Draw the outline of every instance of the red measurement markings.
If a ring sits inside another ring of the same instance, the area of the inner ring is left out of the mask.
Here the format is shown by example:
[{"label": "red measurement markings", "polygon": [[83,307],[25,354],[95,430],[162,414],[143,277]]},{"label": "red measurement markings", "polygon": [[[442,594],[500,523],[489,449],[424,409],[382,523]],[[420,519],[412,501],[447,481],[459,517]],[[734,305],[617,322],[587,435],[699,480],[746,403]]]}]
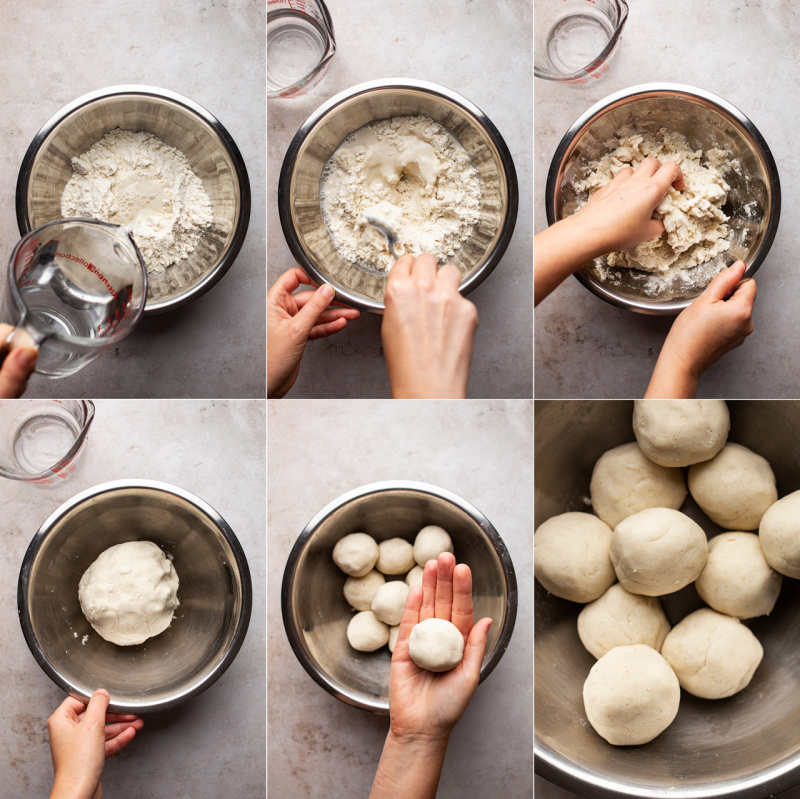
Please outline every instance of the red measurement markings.
[{"label": "red measurement markings", "polygon": [[118,295],[113,286],[97,267],[81,258],[67,253],[56,253],[56,258],[62,258],[76,262],[82,265],[91,273],[97,276],[97,277],[106,287],[111,295],[116,299]]}]

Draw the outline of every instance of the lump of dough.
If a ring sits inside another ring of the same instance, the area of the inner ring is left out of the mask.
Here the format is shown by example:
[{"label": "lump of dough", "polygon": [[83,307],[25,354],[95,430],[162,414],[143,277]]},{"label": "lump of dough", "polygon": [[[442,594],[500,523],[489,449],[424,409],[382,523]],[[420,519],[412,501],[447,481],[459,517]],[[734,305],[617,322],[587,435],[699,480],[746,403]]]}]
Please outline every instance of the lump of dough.
[{"label": "lump of dough", "polygon": [[731,532],[719,534],[709,541],[707,562],[696,582],[696,588],[700,597],[715,610],[721,613],[743,619],[769,614],[774,606],[781,588],[782,576],[767,564],[757,534],[742,532]]},{"label": "lump of dough", "polygon": [[336,543],[333,552],[333,560],[340,569],[351,577],[363,577],[371,571],[377,562],[379,553],[378,545],[372,537],[364,533],[356,532],[345,536]]},{"label": "lump of dough", "polygon": [[744,446],[728,443],[712,460],[690,466],[688,478],[689,490],[700,507],[715,523],[728,530],[748,531],[757,529],[764,513],[778,498],[775,477],[767,460]]},{"label": "lump of dough", "polygon": [[388,645],[389,650],[393,653],[396,644],[397,638],[399,633],[400,625],[395,625],[390,627]]},{"label": "lump of dough", "polygon": [[347,637],[351,647],[359,651],[369,652],[374,651],[388,643],[389,637],[389,626],[378,619],[372,611],[363,611],[354,615],[347,626]]},{"label": "lump of dough", "polygon": [[609,556],[611,528],[591,513],[569,512],[551,518],[539,526],[534,535],[534,569],[536,578],[548,591],[556,596],[575,602],[591,602],[600,596],[617,580]]},{"label": "lump of dough", "polygon": [[454,553],[451,536],[442,528],[435,525],[430,525],[421,529],[415,539],[413,549],[415,562],[423,567],[428,560],[436,560],[442,552]]},{"label": "lump of dough", "polygon": [[370,610],[373,598],[379,587],[385,583],[385,577],[378,571],[374,569],[362,577],[348,577],[343,588],[344,597],[353,608],[360,611]]},{"label": "lump of dough", "polygon": [[615,745],[637,745],[649,742],[666,729],[676,716],[680,700],[680,687],[678,679],[667,661],[657,651],[646,645],[637,644],[613,648],[594,664],[584,685],[583,692],[585,710],[592,727],[608,742]]},{"label": "lump of dough", "polygon": [[172,563],[155,543],[147,541],[130,541],[106,549],[87,569],[79,582],[79,599],[82,611],[92,626],[104,639],[121,646],[137,645],[167,629],[179,604],[177,597],[179,580]]},{"label": "lump of dough", "polygon": [[764,514],[759,525],[759,534],[760,544],[767,562],[773,569],[782,574],[796,579],[800,577],[800,491],[796,491],[782,498],[770,506]]},{"label": "lump of dough", "polygon": [[712,459],[726,443],[730,425],[729,411],[724,400],[634,400],[633,430],[640,448],[649,459],[665,467],[682,467]]},{"label": "lump of dough", "polygon": [[689,615],[675,626],[666,637],[661,653],[674,669],[682,687],[690,693],[701,698],[714,699],[728,697],[748,686],[763,656],[763,648],[752,632],[738,620],[705,607]]},{"label": "lump of dough", "polygon": [[441,672],[451,669],[460,663],[463,655],[464,647],[464,640],[463,636],[456,626],[447,620],[436,618],[429,618],[415,625],[411,631],[409,638],[409,656],[419,667],[434,672]]},{"label": "lump of dough", "polygon": [[610,557],[621,585],[630,592],[650,596],[658,596],[675,592],[697,579],[706,562],[708,549],[706,536],[701,527],[685,514],[669,508],[651,508],[630,516],[618,524],[611,536]]},{"label": "lump of dough", "polygon": [[605,452],[595,465],[590,484],[591,501],[595,513],[613,529],[623,519],[646,508],[661,507],[679,509],[687,494],[683,473],[680,469],[664,467],[655,463],[645,456],[637,443],[632,442]]},{"label": "lump of dough", "polygon": [[422,586],[424,570],[423,566],[415,565],[408,573],[405,578],[405,582],[409,587]]},{"label": "lump of dough", "polygon": [[659,652],[670,627],[658,598],[630,593],[616,582],[600,598],[585,606],[579,615],[577,623],[579,637],[587,650],[598,660],[615,647],[643,643]]},{"label": "lump of dough", "polygon": [[398,625],[402,618],[410,587],[403,581],[389,581],[379,587],[373,598],[371,608],[378,619],[391,626]]},{"label": "lump of dough", "polygon": [[405,574],[415,565],[413,546],[407,541],[400,538],[393,538],[380,542],[379,547],[379,553],[376,567],[381,573],[390,575]]}]

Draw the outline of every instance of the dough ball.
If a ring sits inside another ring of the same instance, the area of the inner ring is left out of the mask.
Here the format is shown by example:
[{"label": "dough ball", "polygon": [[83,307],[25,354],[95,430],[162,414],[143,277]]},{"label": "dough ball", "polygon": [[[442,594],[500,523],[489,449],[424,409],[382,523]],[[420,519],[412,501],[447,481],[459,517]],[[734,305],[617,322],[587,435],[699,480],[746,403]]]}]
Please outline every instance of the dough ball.
[{"label": "dough ball", "polygon": [[385,578],[381,573],[373,569],[366,575],[362,577],[348,577],[345,583],[343,591],[345,599],[355,609],[361,611],[370,610],[373,598],[379,587],[385,583]]},{"label": "dough ball", "polygon": [[395,625],[390,627],[388,645],[389,650],[393,653],[396,644],[397,638],[399,633],[400,625]]},{"label": "dough ball", "polygon": [[670,627],[658,598],[630,593],[616,582],[600,598],[589,604],[579,614],[577,623],[579,636],[586,649],[598,660],[615,647],[643,643],[659,652]]},{"label": "dough ball", "polygon": [[424,570],[423,566],[415,565],[408,573],[405,578],[405,582],[409,587],[422,586]]},{"label": "dough ball", "polygon": [[661,652],[675,671],[682,687],[690,693],[701,698],[717,699],[731,696],[748,685],[763,656],[763,648],[752,632],[738,620],[705,607],[690,614],[675,626],[667,636]]},{"label": "dough ball", "polygon": [[651,508],[633,515],[618,524],[611,536],[610,556],[619,581],[625,589],[633,593],[649,596],[658,596],[675,592],[697,579],[706,562],[708,549],[706,535],[700,526],[682,512],[668,508]]},{"label": "dough ball", "polygon": [[398,625],[402,618],[410,587],[403,581],[389,581],[379,587],[373,598],[371,609],[378,619],[391,626]]},{"label": "dough ball", "polygon": [[413,546],[407,541],[400,538],[393,538],[381,542],[378,547],[379,553],[376,567],[381,573],[391,575],[404,574],[412,568],[415,563]]},{"label": "dough ball", "polygon": [[767,460],[741,445],[728,443],[712,460],[690,466],[688,480],[690,492],[703,511],[716,523],[725,529],[748,531],[757,529],[764,513],[778,498],[774,474]]},{"label": "dough ball", "polygon": [[82,611],[94,629],[106,640],[121,646],[138,645],[168,628],[179,605],[177,597],[179,579],[171,562],[156,544],[148,541],[132,541],[109,547],[89,566],[79,582],[79,599]]},{"label": "dough ball", "polygon": [[464,647],[464,640],[463,636],[456,626],[450,622],[440,618],[429,618],[419,623],[412,628],[409,638],[409,654],[412,660],[421,668],[434,672],[441,672],[451,669],[460,663],[463,655]]},{"label": "dough ball", "polygon": [[759,538],[762,549],[768,564],[779,573],[796,579],[800,577],[800,491],[795,491],[779,500],[769,507],[762,517],[759,528]]},{"label": "dough ball", "polygon": [[669,726],[677,714],[680,698],[680,687],[678,679],[667,661],[656,651],[648,646],[637,644],[613,648],[594,664],[584,685],[583,692],[585,710],[592,727],[608,742],[615,745],[637,745],[649,742]]},{"label": "dough ball", "polygon": [[774,606],[781,588],[782,576],[771,568],[765,559],[757,534],[742,532],[733,532],[719,534],[709,541],[707,562],[696,582],[696,588],[700,597],[716,611],[742,619],[769,614]]},{"label": "dough ball", "polygon": [[423,567],[428,560],[436,560],[442,552],[454,553],[453,545],[450,535],[442,528],[435,525],[430,525],[421,529],[415,538],[413,550],[416,563]]},{"label": "dough ball", "polygon": [[338,541],[333,550],[333,560],[340,569],[347,574],[354,577],[363,577],[371,571],[377,562],[379,553],[378,545],[372,537],[364,533],[359,532],[347,535]]},{"label": "dough ball", "polygon": [[353,616],[347,627],[347,637],[351,647],[359,651],[369,652],[374,651],[387,644],[389,637],[389,626],[378,619],[372,611],[362,611]]},{"label": "dough ball", "polygon": [[633,430],[640,448],[649,459],[665,467],[682,467],[712,459],[726,443],[730,425],[729,411],[724,400],[634,400]]},{"label": "dough ball", "polygon": [[621,521],[627,517],[647,508],[660,507],[680,509],[687,493],[683,474],[681,470],[658,465],[645,456],[637,443],[633,442],[608,451],[595,464],[590,485],[592,505],[596,514],[613,529]]},{"label": "dough ball", "polygon": [[539,526],[534,535],[534,567],[536,579],[552,594],[571,601],[585,603],[598,598],[615,582],[616,578],[609,556],[611,529],[594,515],[580,512],[569,512],[551,518]]}]

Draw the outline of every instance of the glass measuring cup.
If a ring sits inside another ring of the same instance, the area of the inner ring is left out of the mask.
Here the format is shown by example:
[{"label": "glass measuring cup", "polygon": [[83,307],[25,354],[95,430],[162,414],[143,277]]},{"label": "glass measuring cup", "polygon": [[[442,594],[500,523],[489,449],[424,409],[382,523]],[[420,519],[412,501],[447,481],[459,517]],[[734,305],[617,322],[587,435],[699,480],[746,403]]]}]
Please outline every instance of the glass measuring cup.
[{"label": "glass measuring cup", "polygon": [[46,223],[22,238],[15,248],[10,260],[0,321],[13,325],[15,329],[0,345],[0,362],[10,350],[20,346],[36,346],[39,351],[36,372],[51,377],[62,377],[76,372],[133,330],[143,311],[147,294],[147,279],[144,263],[129,231],[112,224],[91,220],[69,219]]},{"label": "glass measuring cup", "polygon": [[601,77],[608,71],[611,60],[617,52],[621,34],[628,15],[628,4],[623,0],[537,0],[534,4],[535,13],[534,34],[534,73],[536,77],[573,84],[585,84]]},{"label": "glass measuring cup", "polygon": [[322,0],[267,0],[267,98],[293,98],[306,96],[320,85],[326,76],[336,48],[330,14]]}]

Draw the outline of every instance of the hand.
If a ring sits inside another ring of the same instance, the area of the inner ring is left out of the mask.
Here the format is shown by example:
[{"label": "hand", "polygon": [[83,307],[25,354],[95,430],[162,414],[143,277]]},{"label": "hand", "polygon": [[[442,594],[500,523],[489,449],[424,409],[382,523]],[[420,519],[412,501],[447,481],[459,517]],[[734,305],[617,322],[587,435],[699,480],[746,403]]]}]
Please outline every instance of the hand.
[{"label": "hand", "polygon": [[95,692],[87,705],[74,697],[67,697],[48,720],[47,724],[55,776],[51,799],[102,799],[100,779],[105,759],[118,752],[128,744],[144,723],[137,715],[106,713],[110,698],[108,692],[100,690]]},{"label": "hand", "polygon": [[741,345],[754,328],[752,314],[757,291],[755,281],[751,279],[736,288],[746,269],[745,263],[738,261],[715,277],[703,293],[678,315],[664,343],[645,396],[649,398],[691,398],[695,396],[700,375],[729,351]]},{"label": "hand", "polygon": [[390,271],[385,290],[385,310],[381,332],[393,398],[465,398],[478,318],[475,306],[459,294],[460,274],[455,266],[445,265],[437,270],[437,260],[432,254],[425,253],[415,257],[408,254],[397,260]]},{"label": "hand", "polygon": [[302,269],[295,267],[282,274],[267,294],[268,341],[268,380],[267,393],[269,398],[279,398],[285,396],[296,380],[305,346],[309,340],[330,336],[342,330],[348,321],[360,318],[360,310],[341,307],[330,307],[335,295],[334,289],[326,284],[313,291],[293,292],[302,284],[310,286],[314,285]]},{"label": "hand", "polygon": [[[27,381],[34,370],[38,354],[35,347],[22,346],[13,348],[0,363],[0,398],[16,398],[22,395],[27,385]],[[10,324],[0,324],[0,346],[4,343],[14,329]]]}]

